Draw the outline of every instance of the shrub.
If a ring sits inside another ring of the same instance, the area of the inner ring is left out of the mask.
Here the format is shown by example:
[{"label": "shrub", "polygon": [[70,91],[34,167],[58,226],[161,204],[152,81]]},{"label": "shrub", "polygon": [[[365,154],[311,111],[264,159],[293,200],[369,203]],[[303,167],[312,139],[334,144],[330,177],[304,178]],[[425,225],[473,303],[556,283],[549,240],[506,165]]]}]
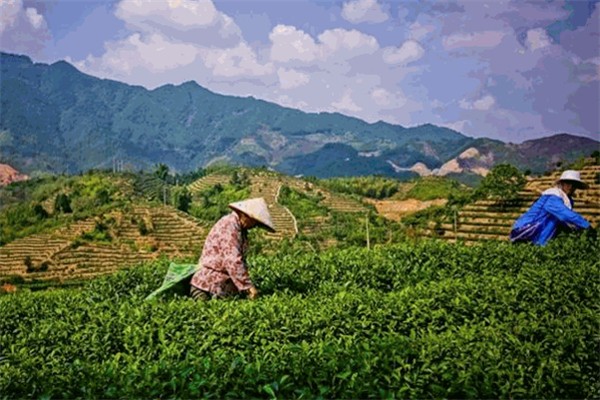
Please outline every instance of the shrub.
[{"label": "shrub", "polygon": [[509,202],[518,198],[519,193],[525,186],[526,180],[522,173],[515,167],[509,164],[498,164],[488,173],[482,181],[476,192],[478,197],[483,198],[489,198],[497,200],[501,202]]},{"label": "shrub", "polygon": [[171,204],[179,210],[188,213],[189,209],[192,202],[192,197],[190,193],[186,187],[175,187],[171,193]]},{"label": "shrub", "polygon": [[72,212],[71,203],[69,198],[66,194],[62,193],[60,193],[56,195],[54,205],[54,212],[57,213],[70,213]]},{"label": "shrub", "polygon": [[30,273],[33,272],[34,272],[34,267],[33,262],[31,256],[27,255],[24,259],[24,264],[26,268],[26,272]]},{"label": "shrub", "polygon": [[48,216],[49,216],[47,212],[40,203],[34,205],[33,210],[34,214],[36,215],[38,219],[42,220],[48,218]]},{"label": "shrub", "polygon": [[253,302],[235,299],[199,302],[171,294],[149,302],[142,300],[163,281],[170,260],[161,260],[89,282],[83,291],[74,289],[26,293],[0,297],[0,333],[0,370],[0,389],[12,397],[97,398],[471,398],[598,398],[599,372],[597,295],[600,289],[598,260],[580,254],[599,254],[599,240],[568,237],[544,247],[498,243],[468,246],[429,241],[376,247],[370,250],[353,248],[315,253],[292,247],[271,256],[252,256],[250,273],[262,296]]}]

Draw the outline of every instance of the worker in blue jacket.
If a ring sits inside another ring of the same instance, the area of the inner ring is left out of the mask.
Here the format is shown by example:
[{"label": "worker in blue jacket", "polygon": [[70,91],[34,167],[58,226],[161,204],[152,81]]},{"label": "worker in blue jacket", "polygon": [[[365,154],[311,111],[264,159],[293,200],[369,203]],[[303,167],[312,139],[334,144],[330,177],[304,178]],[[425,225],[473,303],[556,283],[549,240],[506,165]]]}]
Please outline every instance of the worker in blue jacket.
[{"label": "worker in blue jacket", "polygon": [[556,182],[556,186],[543,192],[538,200],[522,215],[515,222],[510,233],[510,241],[515,242],[529,242],[539,245],[544,245],[562,229],[590,229],[590,223],[578,213],[572,210],[573,206],[573,201],[572,197],[576,190],[587,188],[587,184],[582,181],[578,171],[566,170]]}]

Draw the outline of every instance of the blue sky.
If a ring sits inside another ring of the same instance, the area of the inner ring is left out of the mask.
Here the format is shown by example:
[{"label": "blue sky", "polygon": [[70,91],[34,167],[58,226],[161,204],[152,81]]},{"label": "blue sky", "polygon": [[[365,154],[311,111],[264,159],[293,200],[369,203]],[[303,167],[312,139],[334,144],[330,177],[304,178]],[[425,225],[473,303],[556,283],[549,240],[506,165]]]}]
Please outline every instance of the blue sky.
[{"label": "blue sky", "polygon": [[371,122],[384,121],[405,126],[429,123],[449,127],[473,137],[488,137],[514,143],[562,132],[600,139],[600,8],[597,1],[512,0],[393,1],[373,0],[323,1],[280,0],[107,0],[0,0],[0,44],[2,51],[27,55],[37,62],[69,61],[84,73],[153,89],[164,84],[179,84],[192,80],[217,93],[240,96],[250,96],[308,112],[337,112]]}]

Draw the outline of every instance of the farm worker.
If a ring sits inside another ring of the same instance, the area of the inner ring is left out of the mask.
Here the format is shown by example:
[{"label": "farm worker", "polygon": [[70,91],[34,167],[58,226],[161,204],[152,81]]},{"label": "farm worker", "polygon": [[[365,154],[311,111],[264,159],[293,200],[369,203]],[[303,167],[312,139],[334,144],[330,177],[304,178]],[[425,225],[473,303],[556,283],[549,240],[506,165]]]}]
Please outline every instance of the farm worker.
[{"label": "farm worker", "polygon": [[271,232],[275,231],[267,204],[263,198],[254,198],[229,204],[233,212],[221,218],[211,229],[205,241],[198,267],[191,280],[190,294],[195,299],[207,299],[211,297],[223,297],[238,293],[246,293],[249,299],[254,299],[259,293],[250,278],[245,260],[245,253],[248,247],[247,234],[248,230],[258,226]]},{"label": "farm worker", "polygon": [[580,172],[572,170],[566,170],[556,182],[556,187],[545,190],[532,206],[522,215],[515,222],[510,233],[510,241],[515,242],[529,242],[539,245],[544,245],[558,233],[559,229],[586,229],[590,228],[589,222],[576,212],[572,210],[573,206],[573,201],[572,197],[577,189],[586,189],[588,185],[580,179]]}]

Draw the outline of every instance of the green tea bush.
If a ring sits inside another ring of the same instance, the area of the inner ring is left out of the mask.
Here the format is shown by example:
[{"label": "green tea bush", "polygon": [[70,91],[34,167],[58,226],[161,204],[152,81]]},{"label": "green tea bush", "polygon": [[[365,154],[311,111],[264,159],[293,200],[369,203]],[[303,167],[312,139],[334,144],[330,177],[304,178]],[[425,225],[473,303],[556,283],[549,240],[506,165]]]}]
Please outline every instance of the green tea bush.
[{"label": "green tea bush", "polygon": [[197,218],[207,221],[216,221],[222,216],[231,211],[228,205],[232,202],[243,200],[250,196],[250,191],[249,187],[241,187],[230,183],[225,185],[217,184],[195,194],[192,202],[189,208],[189,213]]},{"label": "green tea bush", "polygon": [[[112,174],[107,172],[91,171],[84,175],[71,177],[59,176],[52,176],[36,179],[31,182],[19,182],[4,188],[0,188],[0,200],[7,198],[11,199],[8,205],[0,207],[0,246],[13,240],[33,234],[46,232],[53,228],[66,225],[74,221],[96,216],[100,216],[116,209],[125,209],[132,200],[134,176],[130,174]],[[47,202],[53,206],[53,215],[48,215],[43,206],[43,202]]]},{"label": "green tea bush", "polygon": [[326,216],[328,213],[328,208],[321,204],[323,197],[317,194],[304,193],[289,187],[290,186],[282,185],[279,195],[279,203],[289,208],[299,221],[302,222],[306,219],[317,216]]},{"label": "green tea bush", "polygon": [[0,245],[3,245],[17,238],[45,231],[60,224],[60,220],[55,218],[50,218],[40,205],[35,203],[22,203],[8,206],[0,211]]},{"label": "green tea bush", "polygon": [[469,188],[455,180],[437,176],[420,178],[414,181],[414,184],[401,198],[412,198],[424,201],[442,198],[447,198],[468,192],[471,190]]},{"label": "green tea bush", "polygon": [[250,274],[262,293],[256,301],[233,299],[196,302],[186,297],[169,295],[146,302],[143,297],[160,285],[169,261],[165,259],[93,281],[81,289],[15,293],[0,297],[0,397],[105,398],[483,398],[598,398],[600,394],[599,316],[598,309],[600,262],[597,257],[580,257],[599,253],[600,241],[586,236],[555,241],[544,247],[492,243],[468,247],[432,241],[330,251],[319,253],[287,250],[270,256],[255,255],[249,259]]},{"label": "green tea bush", "polygon": [[394,179],[378,176],[368,176],[366,177],[345,177],[324,179],[319,181],[320,184],[333,191],[362,196],[377,199],[382,199],[391,197],[399,191],[401,185],[399,181]]}]

